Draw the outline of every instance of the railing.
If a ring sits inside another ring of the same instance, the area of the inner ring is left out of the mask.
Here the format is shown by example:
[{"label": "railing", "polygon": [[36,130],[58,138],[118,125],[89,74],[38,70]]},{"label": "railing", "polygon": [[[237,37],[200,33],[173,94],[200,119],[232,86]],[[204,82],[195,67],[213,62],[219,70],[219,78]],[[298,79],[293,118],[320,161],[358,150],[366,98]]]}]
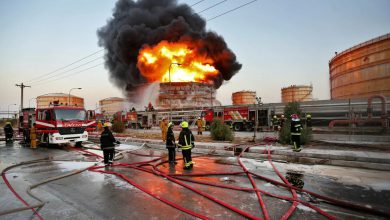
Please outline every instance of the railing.
[{"label": "railing", "polygon": [[385,40],[390,38],[390,33],[383,35],[370,40],[364,42],[354,46],[348,49],[341,52],[342,53],[338,53],[328,62],[330,63],[338,57],[350,52],[351,51],[356,50],[358,48],[366,46],[380,41]]}]

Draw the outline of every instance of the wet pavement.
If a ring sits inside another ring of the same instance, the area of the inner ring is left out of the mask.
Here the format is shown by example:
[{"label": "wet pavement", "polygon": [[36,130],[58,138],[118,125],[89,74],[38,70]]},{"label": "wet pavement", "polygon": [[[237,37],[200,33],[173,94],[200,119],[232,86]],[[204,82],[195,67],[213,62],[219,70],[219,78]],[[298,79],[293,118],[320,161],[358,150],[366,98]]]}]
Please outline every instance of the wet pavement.
[{"label": "wet pavement", "polygon": [[[33,194],[45,202],[44,206],[38,210],[40,216],[46,219],[197,219],[196,215],[203,216],[214,219],[245,219],[249,216],[265,218],[254,191],[242,191],[196,183],[196,181],[230,187],[253,188],[246,174],[228,175],[209,175],[220,173],[243,172],[235,157],[220,157],[204,155],[194,155],[195,168],[191,171],[183,171],[181,159],[175,167],[164,163],[158,166],[159,161],[129,168],[128,164],[161,158],[165,161],[167,152],[150,149],[138,146],[121,145],[118,149],[123,152],[114,167],[89,170],[44,184],[32,190]],[[322,195],[347,201],[390,213],[390,185],[388,172],[349,168],[287,164],[274,162],[274,164],[284,177],[289,172],[301,172],[300,178],[304,183],[303,188]],[[76,151],[70,147],[56,147],[32,149],[23,147],[16,143],[7,145],[0,141],[0,170],[20,162],[50,157],[51,159],[16,167],[6,172],[6,177],[17,193],[31,205],[39,203],[26,192],[27,187],[53,177],[94,166],[100,159],[85,152]],[[329,204],[306,193],[297,192],[298,199],[308,202],[333,216],[343,219],[386,219],[386,217]],[[291,206],[292,202],[260,194],[271,219],[280,219]],[[243,158],[241,160],[247,169],[256,174],[282,182],[268,162]],[[0,213],[16,208],[25,207],[8,188],[3,179],[0,179]],[[291,192],[284,187],[274,185],[260,178],[253,178],[259,190],[282,196],[291,197]],[[307,206],[299,204],[290,219],[324,219],[325,217]],[[37,219],[30,210],[1,215],[0,219]],[[93,171],[114,172],[128,179],[132,184],[113,174],[95,172]],[[233,207],[249,215],[247,216],[233,211],[223,205]],[[101,155],[99,150],[84,149],[86,150]],[[176,205],[188,211],[187,213],[174,207]],[[177,158],[181,158],[181,153],[177,152]],[[95,145],[84,145],[89,148]],[[196,190],[200,191],[203,195],[198,194]],[[156,165],[155,169],[150,165]]]}]

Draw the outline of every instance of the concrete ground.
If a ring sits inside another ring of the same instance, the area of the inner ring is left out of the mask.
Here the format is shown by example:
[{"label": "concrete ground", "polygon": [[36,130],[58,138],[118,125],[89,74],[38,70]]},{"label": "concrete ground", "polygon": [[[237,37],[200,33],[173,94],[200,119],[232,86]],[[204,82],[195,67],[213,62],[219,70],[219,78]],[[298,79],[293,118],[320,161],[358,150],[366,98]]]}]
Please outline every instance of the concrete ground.
[{"label": "concrete ground", "polygon": [[[125,140],[117,149],[123,156],[118,156],[117,166],[97,170],[119,173],[129,180],[132,184],[117,176],[111,174],[86,171],[42,185],[31,191],[46,203],[38,212],[45,219],[197,219],[192,215],[181,211],[161,201],[165,199],[195,213],[214,219],[245,219],[246,217],[170,180],[163,176],[119,165],[151,160],[161,156],[166,160],[166,150],[138,144],[126,144]],[[373,170],[338,166],[294,164],[282,161],[273,163],[284,177],[289,172],[297,172],[303,174],[301,178],[304,182],[304,189],[320,194],[384,212],[390,213],[390,176],[388,171]],[[5,176],[17,193],[31,205],[39,203],[25,192],[28,186],[50,178],[95,165],[98,160],[94,157],[70,148],[44,148],[32,149],[21,146],[17,143],[7,144],[0,142],[0,170],[17,163],[52,156],[52,160],[23,165],[7,171]],[[192,171],[183,171],[179,153],[177,166],[170,166],[164,163],[155,167],[162,172],[168,174],[205,174],[198,176],[181,176],[180,182],[218,200],[234,207],[254,217],[264,217],[255,193],[240,191],[190,182],[197,181],[247,188],[253,188],[246,175],[205,175],[218,172],[243,172],[233,155],[227,156],[200,154],[194,158],[195,166]],[[333,216],[343,219],[387,219],[383,216],[330,204],[305,193],[298,192],[298,198],[320,208]],[[281,181],[270,164],[266,159],[252,159],[244,156],[251,152],[245,152],[241,161],[250,172],[275,180]],[[262,198],[271,219],[279,218],[292,206],[290,202],[262,194]],[[24,206],[12,193],[1,178],[0,183],[0,213]],[[257,187],[266,192],[291,198],[291,192],[282,186],[277,186],[259,178],[254,178]],[[306,206],[299,204],[290,219],[324,219],[324,216]],[[28,210],[0,216],[1,219],[26,219],[32,217],[32,211]],[[101,155],[95,144],[84,144],[87,151]],[[226,144],[214,143],[213,147],[222,147]],[[141,166],[151,172],[152,166]],[[275,152],[279,146],[271,146]],[[261,146],[252,150],[261,150]],[[149,194],[139,189],[147,190]],[[149,164],[156,165],[157,161]]]}]

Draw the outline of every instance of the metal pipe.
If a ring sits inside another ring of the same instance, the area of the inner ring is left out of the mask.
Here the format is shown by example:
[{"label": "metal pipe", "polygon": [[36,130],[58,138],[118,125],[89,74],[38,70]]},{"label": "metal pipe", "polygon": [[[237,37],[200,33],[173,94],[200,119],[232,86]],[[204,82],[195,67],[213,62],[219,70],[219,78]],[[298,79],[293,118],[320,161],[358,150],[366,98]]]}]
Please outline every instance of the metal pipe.
[{"label": "metal pipe", "polygon": [[[354,116],[351,118],[347,120],[332,120],[327,127],[332,128],[337,124],[356,124],[354,125],[361,124],[363,125],[370,122],[381,122],[383,128],[388,128],[387,117],[386,98],[382,95],[374,95],[368,98],[368,118],[366,119],[361,119]],[[378,118],[372,118],[372,100],[375,98],[379,98],[381,101],[381,116],[378,120]]]}]

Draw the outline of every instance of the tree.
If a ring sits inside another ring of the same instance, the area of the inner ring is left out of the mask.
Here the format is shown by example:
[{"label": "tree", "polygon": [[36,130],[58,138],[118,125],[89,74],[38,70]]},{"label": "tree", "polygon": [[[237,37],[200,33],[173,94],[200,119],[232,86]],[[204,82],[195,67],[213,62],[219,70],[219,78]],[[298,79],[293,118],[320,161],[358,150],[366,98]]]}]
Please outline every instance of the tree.
[{"label": "tree", "polygon": [[234,137],[232,130],[229,128],[230,127],[219,120],[215,119],[212,122],[210,129],[210,131],[212,139],[216,140],[225,141],[231,141],[235,138]]},{"label": "tree", "polygon": [[122,133],[125,129],[124,123],[119,121],[114,121],[112,128],[112,131],[118,133]]}]

